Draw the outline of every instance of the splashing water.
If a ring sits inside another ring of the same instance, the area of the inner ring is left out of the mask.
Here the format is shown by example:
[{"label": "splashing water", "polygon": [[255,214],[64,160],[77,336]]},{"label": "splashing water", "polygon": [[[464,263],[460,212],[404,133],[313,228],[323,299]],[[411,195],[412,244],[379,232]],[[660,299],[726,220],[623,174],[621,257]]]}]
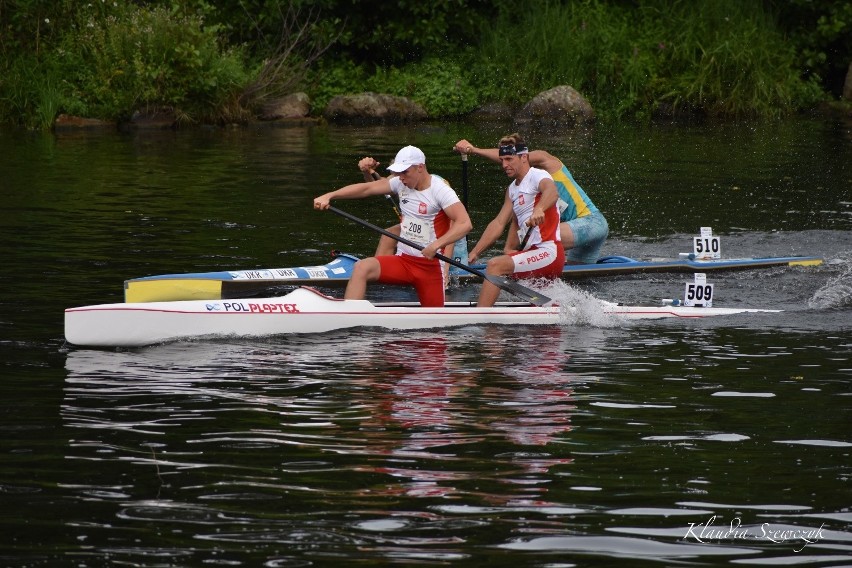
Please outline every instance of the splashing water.
[{"label": "splashing water", "polygon": [[605,311],[606,303],[588,292],[574,288],[564,281],[560,280],[545,281],[536,282],[535,287],[556,301],[562,307],[561,320],[568,325],[585,325],[593,327],[616,327],[619,323],[619,319]]},{"label": "splashing water", "polygon": [[830,279],[818,290],[814,294],[808,301],[808,307],[815,309],[829,309],[847,307],[852,306],[852,254],[839,259],[838,263],[842,268],[842,272],[837,276]]}]

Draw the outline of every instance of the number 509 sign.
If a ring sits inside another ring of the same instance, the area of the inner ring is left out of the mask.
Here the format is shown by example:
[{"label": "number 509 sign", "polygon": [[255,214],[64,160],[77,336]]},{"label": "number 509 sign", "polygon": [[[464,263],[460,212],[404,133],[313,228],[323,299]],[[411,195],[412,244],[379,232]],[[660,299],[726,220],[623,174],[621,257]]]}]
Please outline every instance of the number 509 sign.
[{"label": "number 509 sign", "polygon": [[706,274],[695,274],[695,278],[694,282],[685,284],[684,301],[684,306],[703,307],[712,307],[712,303],[714,288],[714,284],[706,282]]}]

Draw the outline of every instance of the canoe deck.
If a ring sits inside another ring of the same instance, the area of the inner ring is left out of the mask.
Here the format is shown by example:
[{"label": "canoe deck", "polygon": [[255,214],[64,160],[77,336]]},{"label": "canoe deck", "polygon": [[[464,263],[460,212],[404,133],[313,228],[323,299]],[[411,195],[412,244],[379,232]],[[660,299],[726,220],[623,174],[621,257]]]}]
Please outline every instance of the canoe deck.
[{"label": "canoe deck", "polygon": [[[159,275],[125,280],[125,301],[129,303],[166,301],[232,299],[263,295],[279,295],[299,286],[319,286],[325,288],[341,288],[346,286],[358,257],[350,254],[334,252],[332,261],[324,265],[298,267]],[[655,272],[686,273],[743,270],[784,266],[816,266],[824,261],[818,257],[775,257],[715,260],[667,259],[635,260],[627,257],[610,256],[599,259],[596,264],[578,265],[565,265],[562,278],[568,280],[595,277],[606,277]],[[452,266],[450,273],[453,279],[462,283],[479,281],[479,277]],[[485,271],[485,265],[472,265],[476,270]]]}]

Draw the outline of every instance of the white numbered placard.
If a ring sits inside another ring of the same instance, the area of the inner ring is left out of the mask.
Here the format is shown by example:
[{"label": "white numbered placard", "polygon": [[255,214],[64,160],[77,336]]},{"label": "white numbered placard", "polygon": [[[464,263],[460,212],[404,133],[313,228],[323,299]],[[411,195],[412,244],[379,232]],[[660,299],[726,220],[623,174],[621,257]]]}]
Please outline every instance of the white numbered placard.
[{"label": "white numbered placard", "polygon": [[702,273],[696,273],[693,282],[685,284],[684,299],[684,305],[692,307],[712,307],[712,303],[714,288],[714,284],[706,282],[706,275]]},{"label": "white numbered placard", "polygon": [[693,238],[693,253],[696,259],[721,259],[720,246],[720,237],[712,235],[712,229],[709,227],[701,227],[700,232],[700,236]]},{"label": "white numbered placard", "polygon": [[414,218],[405,218],[403,224],[401,224],[401,236],[415,243],[424,247],[430,243],[428,229],[424,223]]}]

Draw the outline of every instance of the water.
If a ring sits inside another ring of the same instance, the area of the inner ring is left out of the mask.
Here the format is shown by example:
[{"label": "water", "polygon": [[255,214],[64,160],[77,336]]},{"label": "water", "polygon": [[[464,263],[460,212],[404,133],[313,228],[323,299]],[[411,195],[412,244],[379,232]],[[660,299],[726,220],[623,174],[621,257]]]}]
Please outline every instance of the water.
[{"label": "water", "polygon": [[[50,135],[0,132],[1,239],[5,259],[0,306],[0,566],[338,566],[342,565],[571,566],[775,565],[840,566],[852,564],[850,407],[852,282],[852,136],[847,122],[799,119],[759,126],[603,128],[587,133],[526,133],[531,142],[562,157],[609,218],[612,234],[604,253],[666,258],[688,251],[700,225],[722,235],[723,256],[820,255],[829,261],[824,266],[710,274],[717,306],[781,307],[781,314],[700,321],[617,324],[594,312],[588,297],[647,304],[681,295],[689,275],[656,274],[562,284],[547,292],[585,308],[578,320],[553,328],[471,327],[453,330],[394,333],[365,330],[251,341],[185,342],[131,350],[75,350],[62,342],[63,308],[121,300],[123,279],[150,274],[324,263],[331,248],[369,254],[377,237],[337,216],[311,211],[311,197],[358,179],[357,159],[368,154],[386,162],[406,142],[424,148],[432,169],[460,187],[460,166],[451,144],[463,136],[486,145],[509,127],[489,124],[386,128],[269,128],[158,133]],[[471,160],[471,208],[477,234],[501,204],[505,178],[492,164]],[[393,213],[382,199],[338,203],[340,207],[380,225],[390,225]],[[474,288],[453,290],[456,296],[476,295]]]}]

